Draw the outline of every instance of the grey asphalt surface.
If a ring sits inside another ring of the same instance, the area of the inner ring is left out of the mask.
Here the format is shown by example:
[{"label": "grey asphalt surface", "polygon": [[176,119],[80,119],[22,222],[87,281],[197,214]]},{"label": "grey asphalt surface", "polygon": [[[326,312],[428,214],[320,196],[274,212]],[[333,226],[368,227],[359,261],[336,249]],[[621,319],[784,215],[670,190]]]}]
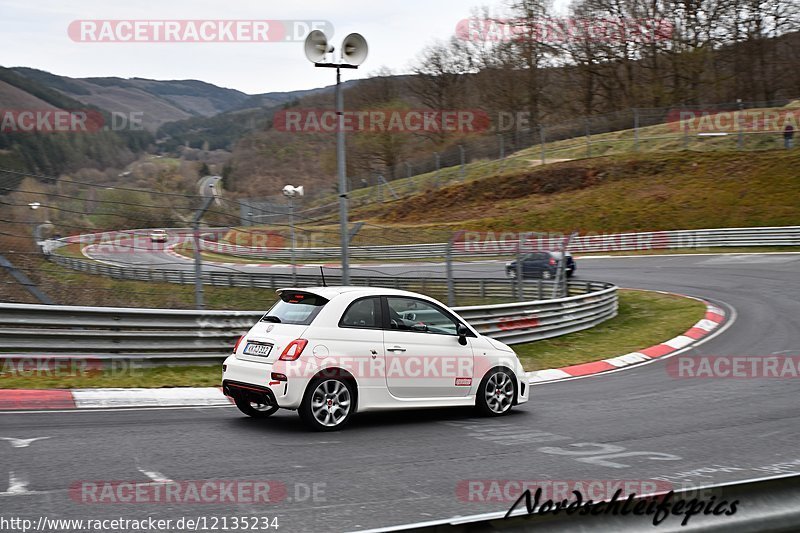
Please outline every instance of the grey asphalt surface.
[{"label": "grey asphalt surface", "polygon": [[[23,479],[27,492],[0,495],[0,512],[4,516],[96,518],[129,517],[278,516],[282,531],[340,531],[378,527],[507,509],[512,502],[465,502],[457,496],[457,487],[466,480],[637,480],[657,478],[696,485],[757,478],[779,473],[800,472],[800,415],[796,410],[800,381],[791,379],[675,379],[668,375],[664,360],[620,372],[534,386],[530,402],[501,419],[475,418],[470,410],[458,409],[360,415],[346,431],[325,434],[307,433],[294,413],[282,412],[264,421],[245,418],[234,408],[11,414],[0,414],[0,437],[28,438],[51,437],[18,449],[0,440],[0,491],[5,490],[3,477]],[[739,355],[800,354],[800,255],[771,255],[690,256],[580,259],[578,275],[587,279],[611,281],[625,287],[666,290],[707,298],[736,315],[733,326],[688,354]],[[70,498],[68,487],[81,480],[149,481],[143,471],[157,472],[171,480],[274,480],[286,485],[288,498],[272,504],[84,504]],[[501,268],[498,264],[468,265],[487,276]],[[302,498],[316,483],[317,499]],[[605,450],[605,458],[592,457],[591,452]],[[643,529],[650,529],[650,522],[643,517]]]}]

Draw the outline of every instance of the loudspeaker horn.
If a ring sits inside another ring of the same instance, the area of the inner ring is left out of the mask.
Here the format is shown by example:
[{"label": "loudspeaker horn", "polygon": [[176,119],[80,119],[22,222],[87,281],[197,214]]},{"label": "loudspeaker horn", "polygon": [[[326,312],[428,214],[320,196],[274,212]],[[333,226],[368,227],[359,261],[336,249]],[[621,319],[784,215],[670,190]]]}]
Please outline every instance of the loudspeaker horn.
[{"label": "loudspeaker horn", "polygon": [[357,33],[353,33],[344,38],[342,45],[342,60],[347,63],[353,65],[360,65],[366,60],[368,53],[368,47],[366,39],[361,35]]},{"label": "loudspeaker horn", "polygon": [[305,40],[304,49],[306,57],[313,63],[319,63],[324,61],[326,55],[333,51],[333,47],[328,42],[327,36],[321,30],[314,30],[308,34]]}]

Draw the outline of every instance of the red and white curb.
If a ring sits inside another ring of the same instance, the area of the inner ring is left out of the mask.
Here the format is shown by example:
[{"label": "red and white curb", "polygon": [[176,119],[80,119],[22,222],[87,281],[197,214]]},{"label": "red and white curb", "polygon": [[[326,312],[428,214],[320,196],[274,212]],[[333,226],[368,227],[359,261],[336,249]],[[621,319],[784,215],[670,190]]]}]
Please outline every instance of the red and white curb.
[{"label": "red and white curb", "polygon": [[225,406],[231,405],[231,400],[223,394],[219,387],[187,388],[166,388],[156,389],[138,388],[114,389],[110,388],[58,390],[0,390],[0,410],[57,410],[118,408],[167,407],[200,406],[204,407]]},{"label": "red and white curb", "polygon": [[726,320],[726,314],[723,309],[708,302],[701,300],[706,306],[706,313],[704,317],[683,334],[657,345],[638,351],[612,358],[555,369],[540,370],[526,373],[530,384],[560,380],[597,374],[647,362],[673,353],[686,348],[699,341],[724,324]]}]

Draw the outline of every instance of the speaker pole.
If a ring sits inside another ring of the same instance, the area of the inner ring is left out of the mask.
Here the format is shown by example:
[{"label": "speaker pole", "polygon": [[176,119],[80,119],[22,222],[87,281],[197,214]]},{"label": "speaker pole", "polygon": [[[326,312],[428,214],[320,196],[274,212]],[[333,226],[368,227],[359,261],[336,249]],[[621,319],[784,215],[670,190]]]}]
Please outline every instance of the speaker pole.
[{"label": "speaker pole", "polygon": [[348,285],[350,281],[349,272],[349,261],[348,196],[346,172],[345,123],[343,97],[343,90],[341,86],[341,69],[356,69],[367,58],[367,41],[359,34],[350,34],[343,41],[338,62],[321,62],[325,57],[334,50],[328,43],[327,38],[321,31],[315,30],[307,36],[305,44],[306,57],[317,67],[330,68],[336,68],[336,84],[335,88],[336,112],[338,121],[337,140],[337,165],[339,200],[340,231],[341,249],[341,285]]},{"label": "speaker pole", "polygon": [[340,233],[341,247],[341,266],[342,270],[341,283],[345,286],[349,284],[349,252],[348,248],[349,244],[348,225],[348,206],[346,172],[346,154],[345,149],[343,92],[341,86],[341,70],[337,65],[336,72],[336,112],[338,120],[337,139],[337,167],[339,186]]}]

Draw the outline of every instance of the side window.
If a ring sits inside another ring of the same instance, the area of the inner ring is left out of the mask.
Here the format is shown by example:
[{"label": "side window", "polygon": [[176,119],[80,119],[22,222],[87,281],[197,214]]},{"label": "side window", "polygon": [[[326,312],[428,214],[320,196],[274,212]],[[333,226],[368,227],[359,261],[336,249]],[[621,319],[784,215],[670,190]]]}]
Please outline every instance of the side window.
[{"label": "side window", "polygon": [[380,321],[380,301],[379,297],[369,297],[357,300],[350,305],[343,314],[339,324],[340,327],[369,328],[378,328],[381,326]]},{"label": "side window", "polygon": [[390,328],[395,330],[437,334],[456,335],[457,326],[453,319],[437,307],[424,301],[405,297],[387,297]]}]

